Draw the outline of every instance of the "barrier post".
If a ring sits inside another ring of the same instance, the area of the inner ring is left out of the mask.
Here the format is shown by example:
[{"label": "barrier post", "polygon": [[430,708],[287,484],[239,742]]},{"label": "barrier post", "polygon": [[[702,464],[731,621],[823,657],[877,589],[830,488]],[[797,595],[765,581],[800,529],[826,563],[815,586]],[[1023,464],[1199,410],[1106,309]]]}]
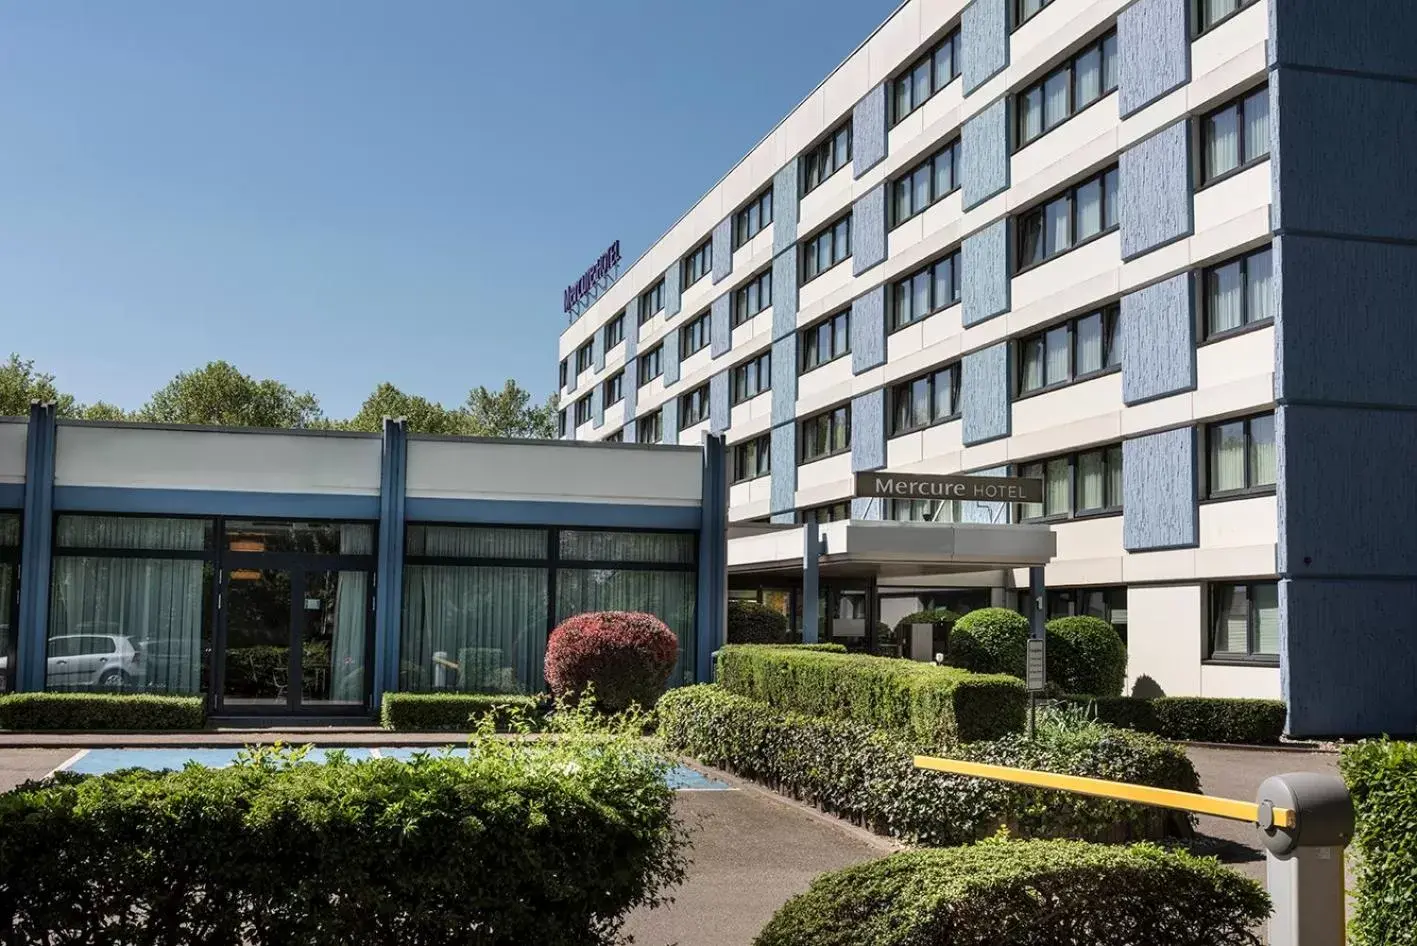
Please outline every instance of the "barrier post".
[{"label": "barrier post", "polygon": [[[1345,783],[1337,776],[1314,773],[1292,773],[1269,778],[1261,785],[1257,798],[1259,812],[1257,821],[1266,850],[1268,888],[1274,905],[1268,932],[1270,946],[1342,946],[1345,942],[1345,896],[1344,849],[1354,833],[1354,808]],[[1272,812],[1278,807],[1295,811],[1295,824],[1288,828],[1275,825]]]}]

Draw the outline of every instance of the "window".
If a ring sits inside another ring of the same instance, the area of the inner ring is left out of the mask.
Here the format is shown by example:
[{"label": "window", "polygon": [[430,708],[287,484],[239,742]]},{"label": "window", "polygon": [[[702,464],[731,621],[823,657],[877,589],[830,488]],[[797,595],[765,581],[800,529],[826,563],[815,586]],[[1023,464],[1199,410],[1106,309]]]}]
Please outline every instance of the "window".
[{"label": "window", "polygon": [[17,644],[18,574],[20,559],[20,516],[0,512],[0,692],[8,692],[14,688],[13,672],[16,665],[14,656]]},{"label": "window", "polygon": [[957,172],[959,143],[956,139],[892,183],[892,226],[897,226],[917,215],[959,187]]},{"label": "window", "polygon": [[576,375],[578,376],[591,368],[593,360],[593,346],[591,342],[587,342],[578,348],[575,354]]},{"label": "window", "polygon": [[803,374],[846,354],[850,351],[850,310],[846,309],[801,331],[799,335],[800,360],[798,372]]},{"label": "window", "polygon": [[820,524],[831,522],[851,520],[851,504],[849,500],[802,509],[798,512],[797,518],[800,523],[814,522]]},{"label": "window", "polygon": [[1118,226],[1117,206],[1118,168],[1113,167],[1067,190],[1043,204],[1021,215],[1017,222],[1017,237],[1018,241],[1016,271],[1021,272],[1114,229]]},{"label": "window", "polygon": [[1202,33],[1215,27],[1243,9],[1253,4],[1257,0],[1197,0],[1196,9],[1196,34]]},{"label": "window", "polygon": [[896,282],[892,285],[890,298],[892,330],[903,328],[960,301],[961,285],[959,252],[955,251]]},{"label": "window", "polygon": [[732,298],[732,326],[737,327],[772,305],[772,268],[768,267],[734,291]]},{"label": "window", "polygon": [[704,384],[680,396],[679,401],[679,429],[683,430],[708,419],[710,410],[709,403],[709,384]]},{"label": "window", "polygon": [[914,521],[952,523],[960,521],[960,502],[951,500],[893,499],[883,499],[884,505],[883,519],[894,521]]},{"label": "window", "polygon": [[643,386],[652,380],[661,376],[663,372],[662,360],[663,348],[662,343],[639,356],[638,385]]},{"label": "window", "polygon": [[1212,498],[1272,491],[1276,482],[1275,430],[1273,413],[1212,425],[1207,428],[1207,495]]},{"label": "window", "polygon": [[604,382],[603,395],[604,406],[608,407],[623,400],[623,389],[624,371],[622,370],[613,375]]},{"label": "window", "polygon": [[805,196],[851,161],[852,130],[851,123],[849,119],[801,157],[802,194]]},{"label": "window", "polygon": [[683,275],[682,284],[684,288],[689,287],[712,270],[712,239],[708,238],[682,260]]},{"label": "window", "polygon": [[1026,22],[1053,1],[1051,0],[1013,0],[1013,24],[1015,28]]},{"label": "window", "polygon": [[1019,341],[1019,396],[1088,377],[1121,366],[1119,304],[1112,304],[1101,309],[1073,319]]},{"label": "window", "polygon": [[648,290],[640,296],[639,323],[644,324],[664,309],[664,291],[663,279],[660,279]]},{"label": "window", "polygon": [[769,186],[735,214],[733,226],[733,246],[735,250],[743,245],[773,222],[773,190]]},{"label": "window", "polygon": [[680,357],[681,361],[708,346],[710,337],[710,312],[705,312],[680,329]]},{"label": "window", "polygon": [[624,443],[624,434],[623,427],[607,435],[603,438],[602,442],[607,443]]},{"label": "window", "polygon": [[1091,515],[1118,512],[1122,510],[1122,448],[1119,444],[1022,465],[1019,472],[1020,477],[1044,480],[1044,502],[1040,504],[1019,504],[1019,521]]},{"label": "window", "polygon": [[897,123],[924,104],[931,97],[946,86],[959,74],[960,58],[960,31],[955,29],[893,81],[892,106],[893,123]]},{"label": "window", "polygon": [[561,359],[559,366],[559,387],[562,389],[566,388],[569,378],[569,366],[568,359]]},{"label": "window", "polygon": [[1277,583],[1272,581],[1241,584],[1215,584],[1210,587],[1211,618],[1209,648],[1210,659],[1251,661],[1273,663],[1277,661],[1279,652],[1279,612]]},{"label": "window", "polygon": [[1227,334],[1245,326],[1270,321],[1273,317],[1271,279],[1272,273],[1271,247],[1266,247],[1258,251],[1205,270],[1202,277],[1203,285],[1204,334],[1207,339]]},{"label": "window", "polygon": [[850,449],[850,416],[849,405],[843,405],[800,421],[800,462],[804,463],[842,453]]},{"label": "window", "polygon": [[1117,38],[1115,31],[1088,45],[1032,85],[1017,94],[1015,101],[1017,124],[1015,135],[1016,148],[1022,148],[1117,88],[1118,79],[1117,52]]},{"label": "window", "polygon": [[742,482],[771,474],[771,434],[764,434],[750,440],[734,445],[732,459],[732,474],[734,483]]},{"label": "window", "polygon": [[585,396],[578,400],[574,405],[574,419],[577,427],[590,422],[592,418],[592,408],[590,396]]},{"label": "window", "polygon": [[807,241],[802,245],[802,283],[806,283],[851,256],[851,214],[847,213]]},{"label": "window", "polygon": [[609,321],[604,328],[603,341],[603,347],[607,353],[624,340],[624,315],[623,311]]},{"label": "window", "polygon": [[641,417],[638,421],[636,427],[636,442],[644,444],[660,443],[663,439],[663,424],[662,411],[657,410]]},{"label": "window", "polygon": [[1244,97],[1229,103],[1201,118],[1201,184],[1207,184],[1247,168],[1269,156],[1269,101],[1267,87],[1262,87]]},{"label": "window", "polygon": [[735,406],[771,389],[771,349],[767,349],[758,356],[731,369],[730,380],[731,401]]},{"label": "window", "polygon": [[[1127,587],[1113,587],[1048,588],[1045,603],[1047,620],[1067,616],[1090,616],[1099,618],[1111,624],[1126,644],[1127,638]],[[1017,612],[1028,615],[1029,595],[1027,591],[1019,591]]]},{"label": "window", "polygon": [[955,416],[959,409],[959,393],[960,375],[958,363],[935,370],[895,386],[891,392],[891,437],[927,427]]},{"label": "window", "polygon": [[563,409],[558,411],[557,416],[557,431],[558,437],[565,438],[567,433],[567,411]]}]

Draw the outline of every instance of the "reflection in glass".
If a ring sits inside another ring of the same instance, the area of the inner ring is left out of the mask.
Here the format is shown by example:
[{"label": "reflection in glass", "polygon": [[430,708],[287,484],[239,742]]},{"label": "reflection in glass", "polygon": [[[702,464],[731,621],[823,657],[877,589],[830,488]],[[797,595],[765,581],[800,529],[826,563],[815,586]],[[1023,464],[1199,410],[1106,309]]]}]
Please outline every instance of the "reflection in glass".
[{"label": "reflection in glass", "polygon": [[[226,625],[225,673],[223,695],[225,705],[248,705],[267,704],[285,706],[289,697],[292,587],[290,571],[243,569],[229,573],[225,594]],[[310,660],[311,665],[318,663],[318,658]]]},{"label": "reflection in glass", "polygon": [[346,524],[322,522],[262,521],[231,520],[226,523],[226,546],[228,550],[240,552],[294,552],[318,554],[373,554],[373,530],[369,524]]},{"label": "reflection in glass", "polygon": [[363,571],[321,571],[305,573],[301,607],[301,704],[362,704],[365,699],[366,625],[369,609],[370,573]]}]

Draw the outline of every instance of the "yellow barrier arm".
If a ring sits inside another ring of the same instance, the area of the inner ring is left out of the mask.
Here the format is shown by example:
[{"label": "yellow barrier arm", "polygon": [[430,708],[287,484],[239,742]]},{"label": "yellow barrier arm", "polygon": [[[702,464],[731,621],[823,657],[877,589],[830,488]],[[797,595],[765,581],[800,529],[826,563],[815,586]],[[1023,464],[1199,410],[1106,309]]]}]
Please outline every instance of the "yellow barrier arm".
[{"label": "yellow barrier arm", "polygon": [[[927,756],[914,756],[914,763],[917,768],[970,777],[990,779],[1043,788],[1074,792],[1087,795],[1191,812],[1256,824],[1259,818],[1259,806],[1254,803],[1173,790],[1087,777],[1075,776]],[[1294,828],[1297,820],[1293,809],[1276,807],[1272,811],[1273,824],[1281,828]]]}]

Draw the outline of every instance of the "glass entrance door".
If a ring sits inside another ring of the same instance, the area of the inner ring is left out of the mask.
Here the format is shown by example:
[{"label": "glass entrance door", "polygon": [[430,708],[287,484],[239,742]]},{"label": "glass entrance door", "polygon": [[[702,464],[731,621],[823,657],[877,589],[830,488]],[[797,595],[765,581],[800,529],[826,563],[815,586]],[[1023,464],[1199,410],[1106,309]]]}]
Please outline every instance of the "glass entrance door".
[{"label": "glass entrance door", "polygon": [[369,595],[370,575],[362,571],[305,571],[300,604],[300,617],[296,624],[302,663],[298,700],[300,706],[363,706],[366,696]]}]

